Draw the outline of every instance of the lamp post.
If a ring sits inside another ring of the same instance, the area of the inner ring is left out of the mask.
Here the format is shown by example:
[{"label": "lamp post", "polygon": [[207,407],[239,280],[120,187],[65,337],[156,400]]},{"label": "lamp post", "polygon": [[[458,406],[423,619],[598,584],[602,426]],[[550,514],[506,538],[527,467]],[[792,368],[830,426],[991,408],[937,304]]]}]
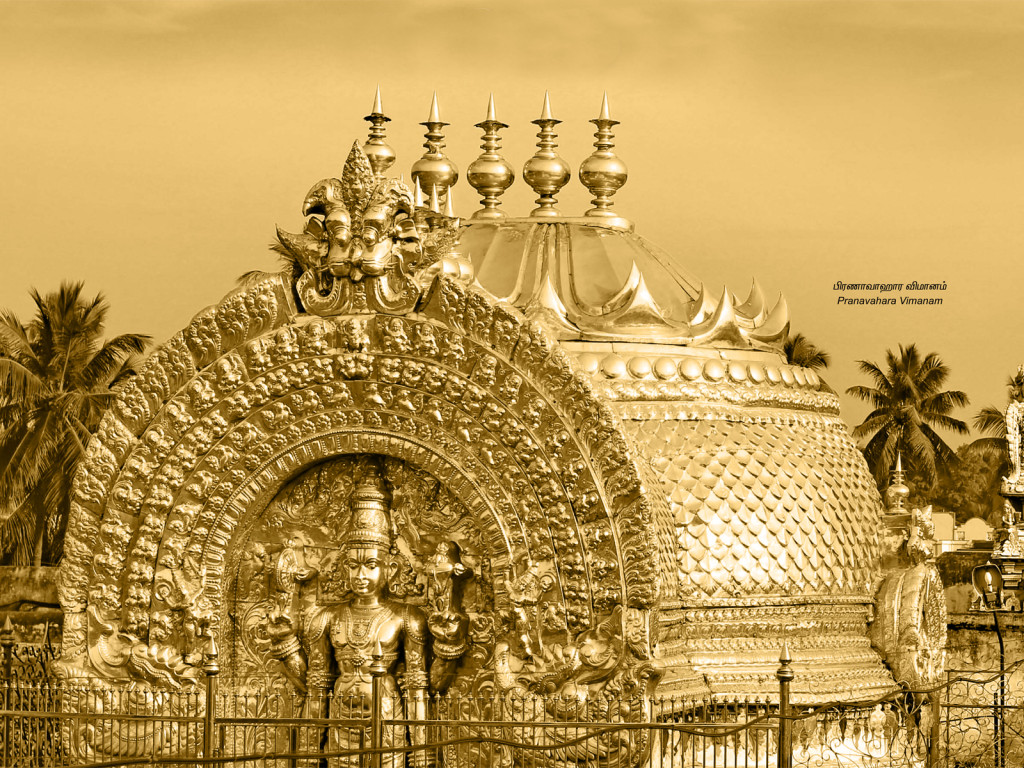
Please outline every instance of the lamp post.
[{"label": "lamp post", "polygon": [[998,617],[999,611],[1004,610],[1003,595],[1003,579],[1001,569],[996,564],[988,563],[975,568],[972,575],[973,584],[981,597],[984,608],[992,613],[999,651],[999,682],[994,703],[994,723],[995,768],[1005,768],[1005,734],[1003,718],[1003,711],[1005,704],[1005,650]]}]

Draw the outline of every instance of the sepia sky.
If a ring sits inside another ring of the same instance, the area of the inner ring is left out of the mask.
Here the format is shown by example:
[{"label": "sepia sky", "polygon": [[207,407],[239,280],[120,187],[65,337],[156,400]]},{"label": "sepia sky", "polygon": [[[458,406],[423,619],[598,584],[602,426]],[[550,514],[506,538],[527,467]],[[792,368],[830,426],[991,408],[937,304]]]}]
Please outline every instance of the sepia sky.
[{"label": "sepia sky", "polygon": [[[448,153],[463,171],[479,153],[479,129],[490,91],[505,123],[503,154],[518,168],[533,153],[537,118],[546,88],[560,129],[560,152],[575,168],[592,150],[593,119],[606,89],[617,126],[617,151],[630,167],[630,180],[616,198],[616,209],[715,291],[724,283],[742,297],[755,275],[773,300],[781,289],[788,299],[794,327],[833,355],[825,377],[838,391],[860,382],[855,363],[907,342],[940,353],[952,370],[951,387],[965,390],[973,402],[963,419],[985,404],[1005,404],[1005,379],[1024,359],[1024,323],[1017,317],[1024,277],[1024,2],[579,2],[148,2],[0,2],[0,306],[30,315],[29,289],[52,290],[65,278],[84,280],[88,292],[104,291],[112,305],[109,331],[149,333],[162,342],[230,289],[241,272],[277,268],[267,248],[277,225],[298,232],[304,193],[319,178],[338,174],[353,139],[364,140],[375,85],[380,85],[401,173],[422,153],[422,122],[435,89],[448,127]],[[947,282],[943,306],[837,307],[837,282]],[[506,211],[525,214],[533,196],[520,178],[505,197]],[[584,211],[587,195],[575,180],[559,198],[568,214]],[[467,216],[479,206],[464,179],[455,188],[456,212]],[[855,425],[867,408],[843,396],[844,416]]]}]

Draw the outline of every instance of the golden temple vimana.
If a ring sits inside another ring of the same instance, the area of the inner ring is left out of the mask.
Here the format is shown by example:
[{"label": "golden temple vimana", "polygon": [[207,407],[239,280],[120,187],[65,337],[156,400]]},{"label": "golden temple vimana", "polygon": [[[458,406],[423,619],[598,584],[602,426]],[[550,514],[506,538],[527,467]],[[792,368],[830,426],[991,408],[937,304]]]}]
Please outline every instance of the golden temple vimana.
[{"label": "golden temple vimana", "polygon": [[[77,474],[57,589],[64,623],[60,654],[43,686],[4,689],[47,715],[23,744],[6,734],[2,765],[545,766],[964,766],[951,751],[947,611],[929,510],[911,509],[901,473],[883,499],[839,409],[839,399],[814,371],[786,362],[791,313],[784,297],[769,301],[755,281],[746,296],[714,294],[640,234],[613,198],[628,176],[616,151],[607,96],[594,120],[594,150],[575,171],[557,152],[557,120],[546,95],[536,125],[537,151],[517,169],[501,152],[502,124],[491,100],[480,128],[482,153],[466,166],[464,180],[480,197],[472,212],[457,212],[451,191],[461,172],[444,152],[445,128],[435,96],[425,123],[425,150],[400,179],[378,91],[366,141],[357,141],[276,230],[283,271],[252,275],[150,355],[107,412]],[[1000,766],[1013,765],[1012,725],[992,684],[980,691],[985,710],[960,745],[988,744]],[[557,197],[575,175],[594,199],[586,211],[564,211]],[[537,193],[532,211],[506,211],[501,196],[516,181]],[[1006,594],[1019,583],[1019,546],[1001,549]],[[1006,490],[1013,542],[1024,487]],[[997,588],[991,582],[973,598],[982,613]]]}]

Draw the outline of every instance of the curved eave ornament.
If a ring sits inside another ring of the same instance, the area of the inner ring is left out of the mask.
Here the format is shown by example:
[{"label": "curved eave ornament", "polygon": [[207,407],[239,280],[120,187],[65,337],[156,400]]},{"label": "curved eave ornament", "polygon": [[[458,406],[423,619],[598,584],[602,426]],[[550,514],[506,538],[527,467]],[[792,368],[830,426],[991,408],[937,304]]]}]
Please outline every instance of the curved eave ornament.
[{"label": "curved eave ornament", "polygon": [[710,298],[702,284],[699,297],[692,302],[692,314],[684,323],[667,317],[650,292],[642,275],[634,264],[626,284],[619,294],[619,300],[606,306],[606,311],[600,314],[587,314],[565,311],[564,318],[576,328],[579,338],[598,341],[653,341],[666,344],[736,348],[779,349],[788,336],[790,324],[788,305],[782,294],[770,312],[765,310],[763,294],[755,281],[749,297],[741,304],[725,287],[717,303]]},{"label": "curved eave ornament", "polygon": [[[688,280],[657,256],[647,242],[630,231],[594,219],[549,221],[527,219],[503,220],[501,224],[473,220],[462,226],[468,259],[480,262],[481,282],[501,298],[524,311],[528,317],[542,319],[559,338],[601,341],[637,342],[780,351],[788,333],[790,320],[788,306],[782,296],[770,310],[761,287],[754,280],[747,298],[742,302],[724,288],[717,302],[704,285]],[[622,240],[614,255],[601,251],[606,260],[623,259],[620,249],[634,254],[627,277],[620,287],[601,301],[585,299],[580,282],[591,278],[587,259],[577,252],[605,248],[603,242]],[[655,292],[672,305],[669,311],[658,303]]]}]

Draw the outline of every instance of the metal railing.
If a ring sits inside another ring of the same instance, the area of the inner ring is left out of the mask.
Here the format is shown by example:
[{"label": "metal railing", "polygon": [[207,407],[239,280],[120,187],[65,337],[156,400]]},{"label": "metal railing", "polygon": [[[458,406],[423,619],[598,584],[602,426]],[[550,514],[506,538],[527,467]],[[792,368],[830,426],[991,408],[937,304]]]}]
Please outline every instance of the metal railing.
[{"label": "metal railing", "polygon": [[952,670],[948,672],[949,681],[943,692],[943,717],[942,730],[943,753],[951,757],[949,764],[954,765],[953,757],[960,765],[971,768],[1015,768],[1024,765],[1024,697],[1021,692],[1024,682],[1024,670],[1020,661],[1001,672],[983,672],[967,670]]},{"label": "metal railing", "polygon": [[946,768],[995,766],[997,735],[1005,731],[1002,755],[1006,765],[1024,765],[1024,708],[1013,696],[997,711],[992,702],[1000,675],[959,674],[931,691],[902,690],[873,702],[792,708],[789,700],[790,664],[783,658],[778,673],[778,688],[763,699],[579,698],[534,695],[524,691],[484,691],[474,695],[449,694],[428,699],[426,720],[409,719],[403,698],[385,696],[378,682],[373,697],[330,695],[317,700],[287,692],[236,693],[239,681],[220,681],[214,664],[206,666],[206,680],[192,689],[171,691],[137,683],[105,684],[94,681],[25,681],[16,674],[0,681],[0,767],[59,768],[69,766],[187,765],[268,766],[275,768],[393,768],[399,765],[462,768],[485,766],[620,768],[641,764],[657,768],[786,768],[824,765]]}]

